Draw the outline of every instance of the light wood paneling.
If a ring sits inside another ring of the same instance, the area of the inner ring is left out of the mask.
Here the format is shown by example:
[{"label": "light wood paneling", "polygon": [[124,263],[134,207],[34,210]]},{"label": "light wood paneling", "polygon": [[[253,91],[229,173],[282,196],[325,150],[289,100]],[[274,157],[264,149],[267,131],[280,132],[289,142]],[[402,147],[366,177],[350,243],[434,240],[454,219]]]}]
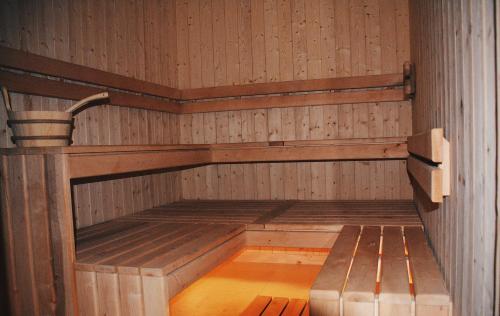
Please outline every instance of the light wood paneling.
[{"label": "light wood paneling", "polygon": [[[198,14],[205,9],[205,4],[177,2],[177,54],[179,58],[179,87],[188,89],[238,84],[326,78],[401,72],[403,62],[409,58],[408,4],[406,0],[364,1],[245,0],[237,1],[212,0],[212,29],[202,28],[203,36],[199,36],[199,24],[210,24],[207,18]],[[182,172],[182,198],[215,199],[407,199],[413,197],[404,161],[377,162],[373,161],[351,162],[332,162],[270,163],[210,166]],[[383,102],[377,103],[330,105],[207,113],[183,114],[181,120],[181,134],[187,137],[180,142],[190,142],[202,131],[212,131],[209,136],[219,143],[234,142],[353,138],[393,136],[406,136],[411,134],[411,110],[409,102]],[[207,52],[208,56],[215,58],[198,58],[199,51]],[[215,61],[216,67],[212,74],[204,70],[212,68]]]},{"label": "light wood paneling", "polygon": [[[3,1],[0,5],[0,45],[127,76],[173,87],[177,87],[177,51],[170,48],[176,40],[175,24],[176,26],[175,4],[173,0],[158,2],[136,0],[124,2],[112,1],[80,0],[76,1],[58,0],[40,1],[26,0],[16,1]],[[176,200],[179,196],[179,171],[152,175],[143,175],[128,179],[119,179],[73,185],[73,191],[76,227],[83,227],[146,208]],[[117,107],[107,105],[89,109],[77,114],[73,139],[75,145],[178,144],[178,119],[175,115],[153,111]],[[14,110],[60,110],[68,107],[72,101],[18,94],[12,94]],[[0,103],[0,147],[12,147],[11,132],[6,125],[6,114],[4,106]]]},{"label": "light wood paneling", "polygon": [[[403,62],[409,58],[407,4],[405,0],[362,3],[343,1],[274,1],[268,0],[228,1],[168,1],[162,2],[130,1],[125,4],[114,1],[76,1],[54,0],[35,3],[29,0],[3,2],[1,11],[7,13],[0,23],[0,44],[6,46],[176,88],[191,88],[376,74],[400,73]],[[145,208],[174,200],[181,196],[185,198],[314,199],[381,199],[410,198],[412,194],[407,175],[404,161],[376,162],[347,162],[318,162],[242,164],[210,166],[177,172],[74,185],[74,192],[77,226],[82,227]],[[106,106],[81,112],[76,119],[75,144],[204,143],[351,138],[357,137],[405,136],[410,134],[411,112],[409,102],[384,102],[352,105],[331,105],[209,113],[185,114],[179,118],[166,113]],[[69,101],[15,94],[12,101],[17,109],[60,109],[69,105]],[[2,126],[4,133],[0,145],[11,147],[8,128]],[[0,106],[0,117],[6,116]]]},{"label": "light wood paneling", "polygon": [[434,210],[418,197],[417,204],[429,238],[452,298],[454,315],[493,315],[494,287],[495,220],[495,190],[496,114],[494,59],[495,48],[494,1],[450,0],[425,0],[421,1],[410,1],[410,13],[412,61],[416,69],[416,94],[413,103],[413,134],[419,134],[434,128],[443,128],[445,137],[450,143],[451,177],[451,194]]}]

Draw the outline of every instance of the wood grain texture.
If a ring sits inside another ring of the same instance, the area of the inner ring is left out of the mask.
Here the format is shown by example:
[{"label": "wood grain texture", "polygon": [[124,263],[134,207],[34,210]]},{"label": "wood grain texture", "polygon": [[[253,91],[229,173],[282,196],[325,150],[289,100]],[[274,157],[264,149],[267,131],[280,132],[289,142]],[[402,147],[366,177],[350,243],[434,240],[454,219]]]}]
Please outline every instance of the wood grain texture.
[{"label": "wood grain texture", "polygon": [[408,142],[409,152],[429,160],[436,163],[441,163],[443,160],[443,128],[434,128],[432,129],[420,134],[411,136],[408,138]]},{"label": "wood grain texture", "polygon": [[[213,74],[218,93],[228,96],[241,89],[257,89],[261,83],[271,83],[276,87],[286,87],[286,81],[305,80],[328,82],[325,78],[388,74],[400,72],[404,61],[409,58],[409,14],[395,10],[406,1],[370,2],[369,6],[351,6],[348,1],[264,1],[233,1],[213,0],[212,7],[225,14],[216,16],[224,20],[226,28],[218,27],[204,32],[213,39],[214,47],[226,46],[225,52],[213,55],[219,66]],[[332,162],[266,163],[251,165],[204,167],[197,169],[196,174],[182,171],[185,185],[181,191],[184,198],[217,199],[267,198],[308,199],[384,199],[411,198],[413,194],[404,161],[380,162],[370,161],[356,162]],[[326,100],[323,105],[217,112],[216,135],[218,142],[232,142],[333,139],[391,136],[407,136],[411,134],[411,108],[409,102],[369,102],[356,105],[336,105]],[[212,128],[213,122],[202,119],[206,114],[193,113],[192,125],[181,125],[182,133],[191,134],[201,130],[206,131]],[[189,49],[199,50],[203,43],[189,44],[189,30],[182,29],[182,37],[178,37],[178,55],[189,55]],[[206,92],[208,83],[203,87],[186,84],[181,86],[195,98],[197,93]],[[205,67],[210,67],[211,61],[202,60],[189,75],[198,78]],[[231,106],[251,102],[249,97],[236,100],[219,100]],[[201,190],[193,184],[199,180],[205,183]],[[187,17],[178,22],[180,27],[188,23]],[[182,69],[189,68],[189,61],[180,63]],[[237,84],[251,84],[248,88],[231,86]],[[187,77],[178,82],[190,83]],[[313,97],[305,94],[304,99]],[[192,177],[195,181],[186,180]]]},{"label": "wood grain texture", "polygon": [[435,203],[442,203],[443,199],[443,170],[438,167],[430,165],[423,161],[412,156],[408,158],[407,164],[409,173],[416,182],[427,195],[430,200]]},{"label": "wood grain texture", "polygon": [[[10,18],[0,20],[0,46],[10,48],[51,58],[116,74],[87,79],[104,81],[108,84],[133,89],[138,87],[123,86],[123,81],[115,80],[121,76],[131,77],[140,81],[142,85],[152,88],[149,92],[159,93],[157,85],[177,87],[177,77],[176,52],[170,49],[171,45],[164,45],[175,40],[175,4],[172,0],[152,4],[137,0],[123,5],[117,1],[106,2],[53,0],[36,3],[25,0],[2,2],[0,11],[7,14]],[[92,109],[79,113],[76,117],[73,139],[75,145],[178,144],[178,118],[174,115],[152,111],[131,109],[111,106],[104,106],[98,109]],[[108,179],[104,183],[98,182],[73,185],[73,195],[75,199],[75,216],[77,227],[83,227],[138,210],[148,206],[148,187],[155,183],[158,189],[153,194],[155,205],[175,200],[180,192],[177,187],[180,172],[172,172],[155,175],[142,175],[137,177],[136,195],[138,203],[129,203],[132,179]],[[72,101],[13,93],[12,98],[14,110],[62,110],[70,106]],[[0,109],[1,132],[0,147],[12,147],[11,130],[5,125],[6,113],[3,104]],[[54,71],[60,69],[34,59],[30,65],[36,71]],[[92,76],[75,66],[73,70],[78,72],[78,77]],[[139,96],[135,96],[137,106],[143,103]],[[81,30],[91,30],[93,35]],[[155,127],[148,131],[146,125]],[[144,131],[139,133],[141,124]],[[18,59],[16,63],[24,63]]]},{"label": "wood grain texture", "polygon": [[71,193],[68,178],[67,160],[61,155],[46,157],[41,155],[3,157],[2,172],[5,176],[2,188],[2,201],[5,212],[3,216],[3,228],[6,253],[9,258],[7,262],[11,308],[11,314],[18,315],[74,314],[78,311],[73,265],[75,261],[73,238],[71,203]]},{"label": "wood grain texture", "polygon": [[[432,128],[443,128],[445,138],[450,142],[451,174],[451,193],[444,203],[434,210],[426,206],[422,199],[417,199],[417,204],[425,226],[427,234],[452,298],[454,315],[492,314],[494,303],[494,266],[496,199],[495,158],[497,150],[495,131],[496,127],[495,70],[493,66],[495,58],[495,36],[492,32],[495,28],[494,1],[410,1],[411,55],[416,71],[416,96],[413,102],[413,134],[423,133]],[[401,12],[406,9],[399,6],[397,10]]]},{"label": "wood grain texture", "polygon": [[[146,81],[154,93],[157,84],[184,89],[203,89],[214,86],[223,88],[234,85],[272,83],[280,87],[296,80],[314,80],[318,83],[332,84],[326,78],[372,75],[392,76],[409,56],[408,41],[408,17],[404,10],[399,13],[397,0],[388,5],[373,3],[365,7],[351,7],[346,1],[310,3],[301,1],[235,2],[221,0],[190,3],[170,0],[163,3],[132,1],[123,6],[113,0],[104,4],[81,1],[53,0],[36,5],[28,1],[4,4],[10,18],[1,20],[0,43],[5,46]],[[77,184],[74,191],[78,228],[150,206],[149,197],[154,199],[153,204],[171,201],[181,196],[205,198],[323,198],[362,199],[367,197],[380,199],[411,198],[412,192],[403,161],[387,162],[322,162],[225,165],[202,167],[194,170],[128,179],[111,179],[105,182]],[[408,102],[363,103],[354,109],[352,105],[327,105],[308,107],[254,110],[197,114],[191,116],[191,124],[179,124],[179,119],[172,115],[150,111],[109,107],[81,112],[76,119],[75,144],[101,144],[178,143],[181,135],[192,135],[192,141],[200,139],[207,143],[276,140],[318,139],[382,136],[407,136],[410,132],[411,110]],[[18,94],[13,94],[13,104],[19,109],[52,109],[68,107],[69,101]],[[1,145],[10,146],[10,130],[2,125],[5,132]],[[88,35],[83,29],[96,30],[96,37]],[[147,188],[155,186],[155,191],[150,196]],[[1,108],[0,117],[6,117]]]},{"label": "wood grain texture", "polygon": [[355,249],[361,229],[359,226],[348,226],[344,226],[320,272],[315,282],[312,287],[310,295],[310,304],[311,312],[317,315],[340,315],[340,300],[354,253]]}]

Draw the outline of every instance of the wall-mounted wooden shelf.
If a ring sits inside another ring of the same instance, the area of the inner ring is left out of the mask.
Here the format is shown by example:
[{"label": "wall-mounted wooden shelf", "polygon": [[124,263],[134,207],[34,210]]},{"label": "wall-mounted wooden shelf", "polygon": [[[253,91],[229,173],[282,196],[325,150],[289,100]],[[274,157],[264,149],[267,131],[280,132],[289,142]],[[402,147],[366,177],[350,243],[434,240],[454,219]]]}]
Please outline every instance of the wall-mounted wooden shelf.
[{"label": "wall-mounted wooden shelf", "polygon": [[450,166],[449,143],[444,137],[443,128],[436,128],[426,132],[408,137],[408,150],[411,155],[408,159],[407,167],[410,174],[418,185],[427,195],[433,203],[443,203],[443,196],[448,196],[450,193]]}]

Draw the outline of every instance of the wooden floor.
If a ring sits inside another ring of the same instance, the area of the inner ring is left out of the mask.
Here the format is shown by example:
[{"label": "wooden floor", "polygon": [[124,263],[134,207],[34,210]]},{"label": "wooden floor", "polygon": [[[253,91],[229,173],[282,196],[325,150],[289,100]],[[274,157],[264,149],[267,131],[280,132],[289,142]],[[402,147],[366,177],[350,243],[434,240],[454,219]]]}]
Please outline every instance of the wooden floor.
[{"label": "wooden floor", "polygon": [[[309,291],[321,268],[328,254],[328,250],[298,249],[290,248],[286,249],[245,247],[241,252],[224,262],[174,297],[170,302],[170,311],[173,316],[193,315],[202,316],[228,316],[239,315],[248,308],[257,297],[261,296],[279,298],[281,302],[286,303],[287,315],[300,315],[309,297]],[[244,315],[260,316],[267,306],[259,305],[247,310]],[[273,308],[269,309],[267,315],[281,315],[285,304],[280,304],[281,308],[272,313]]]},{"label": "wooden floor", "polygon": [[77,271],[79,306],[87,314],[114,314],[119,310],[127,310],[132,314],[149,308],[151,315],[163,315],[168,312],[168,303],[170,299],[197,279],[246,246],[272,246],[330,248],[345,225],[368,225],[405,227],[420,226],[421,222],[411,201],[315,201],[181,201],[78,230],[76,238]]}]

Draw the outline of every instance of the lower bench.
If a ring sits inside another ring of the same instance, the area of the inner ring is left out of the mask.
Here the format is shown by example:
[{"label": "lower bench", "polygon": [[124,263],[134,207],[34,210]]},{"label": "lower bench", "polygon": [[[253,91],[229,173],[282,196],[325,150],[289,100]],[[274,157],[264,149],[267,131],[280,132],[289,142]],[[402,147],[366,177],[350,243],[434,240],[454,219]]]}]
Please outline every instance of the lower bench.
[{"label": "lower bench", "polygon": [[377,315],[420,316],[449,315],[451,311],[451,302],[439,269],[421,227],[407,227],[353,226],[344,226],[310,292],[310,306],[312,315]]},{"label": "lower bench", "polygon": [[244,226],[231,224],[183,224],[136,222],[108,222],[100,225],[78,236],[78,242],[76,271],[78,302],[80,315],[135,315],[169,315],[169,300],[180,291],[244,247],[245,243]]}]

